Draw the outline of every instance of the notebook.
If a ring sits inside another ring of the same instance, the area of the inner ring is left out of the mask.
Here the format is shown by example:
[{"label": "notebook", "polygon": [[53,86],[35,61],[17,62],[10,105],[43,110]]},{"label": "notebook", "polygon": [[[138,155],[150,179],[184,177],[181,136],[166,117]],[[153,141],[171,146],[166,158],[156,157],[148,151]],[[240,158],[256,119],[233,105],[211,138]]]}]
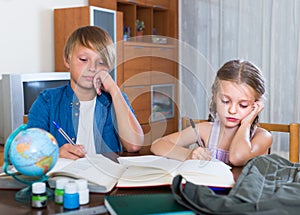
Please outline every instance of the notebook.
[{"label": "notebook", "polygon": [[191,215],[195,214],[195,213],[177,203],[175,199],[171,193],[163,193],[159,194],[146,194],[124,195],[117,195],[105,196],[104,200],[104,204],[106,208],[111,215],[128,215],[128,214],[132,215],[151,214],[172,214]]}]

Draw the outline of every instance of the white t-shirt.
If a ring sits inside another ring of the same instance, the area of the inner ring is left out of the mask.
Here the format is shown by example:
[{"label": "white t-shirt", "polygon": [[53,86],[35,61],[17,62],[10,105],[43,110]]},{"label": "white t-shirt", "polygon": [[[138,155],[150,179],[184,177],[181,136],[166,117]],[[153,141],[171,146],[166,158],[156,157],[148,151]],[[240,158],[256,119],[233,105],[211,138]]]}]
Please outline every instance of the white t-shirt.
[{"label": "white t-shirt", "polygon": [[96,154],[94,139],[93,127],[94,119],[94,112],[96,101],[96,96],[93,100],[87,101],[80,101],[80,112],[78,130],[77,139],[76,143],[83,145],[88,154]]}]

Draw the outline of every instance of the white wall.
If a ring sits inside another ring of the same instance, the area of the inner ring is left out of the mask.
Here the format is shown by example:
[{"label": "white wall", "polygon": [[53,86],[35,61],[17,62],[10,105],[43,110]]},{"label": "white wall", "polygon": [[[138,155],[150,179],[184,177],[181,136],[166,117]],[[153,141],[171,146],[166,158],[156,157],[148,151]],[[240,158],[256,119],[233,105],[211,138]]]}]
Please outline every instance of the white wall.
[{"label": "white wall", "polygon": [[0,66],[0,74],[13,73],[27,73],[50,72],[54,71],[54,38],[53,9],[61,7],[86,6],[88,4],[88,0],[0,0],[0,45],[1,49],[0,56],[1,61]]}]

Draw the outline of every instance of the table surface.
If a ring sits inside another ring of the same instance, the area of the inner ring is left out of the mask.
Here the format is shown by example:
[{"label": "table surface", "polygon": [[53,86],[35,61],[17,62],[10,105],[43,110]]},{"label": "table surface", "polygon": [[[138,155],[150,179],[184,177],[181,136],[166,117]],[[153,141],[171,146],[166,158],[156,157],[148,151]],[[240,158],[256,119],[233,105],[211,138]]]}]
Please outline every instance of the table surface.
[{"label": "table surface", "polygon": [[[107,195],[125,194],[125,195],[129,194],[162,193],[166,193],[171,192],[171,188],[168,186],[161,186],[159,187],[135,188],[125,189],[121,189],[117,188],[108,194],[90,193],[90,200],[89,204],[80,206],[80,208],[76,210],[68,210],[64,209],[62,205],[55,204],[54,200],[48,200],[48,204],[47,207],[39,209],[32,208],[30,203],[21,203],[15,200],[15,195],[18,190],[0,190],[0,214],[12,214],[16,215],[21,214],[40,214],[44,215],[49,214],[58,214],[62,213],[71,214],[99,214],[103,210],[104,200],[104,196]],[[108,214],[106,211],[104,214]]]},{"label": "table surface", "polygon": [[[80,208],[76,210],[68,210],[64,209],[62,205],[59,205],[54,202],[54,200],[48,200],[48,204],[46,208],[38,209],[32,208],[30,203],[22,203],[15,200],[15,195],[19,190],[5,189],[0,189],[0,214],[12,214],[16,215],[21,214],[36,214],[40,215],[53,214],[59,214],[64,213],[72,215],[75,214],[99,214],[103,212],[104,198],[105,195],[122,195],[153,193],[166,193],[171,192],[171,186],[159,186],[157,187],[153,187],[131,188],[117,188],[113,189],[110,193],[103,194],[95,193],[90,193],[90,200],[88,204],[80,206]],[[242,169],[241,167],[234,167],[232,172],[236,180]],[[126,156],[133,156],[130,154],[126,154]],[[106,211],[102,214],[108,214]],[[111,159],[115,161],[115,157]],[[124,154],[121,155],[124,156]]]}]

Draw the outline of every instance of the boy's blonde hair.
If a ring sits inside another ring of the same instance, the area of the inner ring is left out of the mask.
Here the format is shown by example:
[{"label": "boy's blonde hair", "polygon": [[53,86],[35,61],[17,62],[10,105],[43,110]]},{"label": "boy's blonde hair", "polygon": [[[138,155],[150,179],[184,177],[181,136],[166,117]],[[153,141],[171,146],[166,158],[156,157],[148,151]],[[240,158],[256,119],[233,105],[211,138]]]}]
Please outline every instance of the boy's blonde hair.
[{"label": "boy's blonde hair", "polygon": [[70,56],[76,45],[81,45],[85,47],[93,50],[99,53],[105,66],[107,66],[110,70],[113,68],[115,59],[115,48],[112,39],[108,33],[99,27],[95,26],[85,26],[79,28],[72,33],[69,37],[66,43],[64,50],[64,57],[67,62],[69,62],[70,58]]}]

